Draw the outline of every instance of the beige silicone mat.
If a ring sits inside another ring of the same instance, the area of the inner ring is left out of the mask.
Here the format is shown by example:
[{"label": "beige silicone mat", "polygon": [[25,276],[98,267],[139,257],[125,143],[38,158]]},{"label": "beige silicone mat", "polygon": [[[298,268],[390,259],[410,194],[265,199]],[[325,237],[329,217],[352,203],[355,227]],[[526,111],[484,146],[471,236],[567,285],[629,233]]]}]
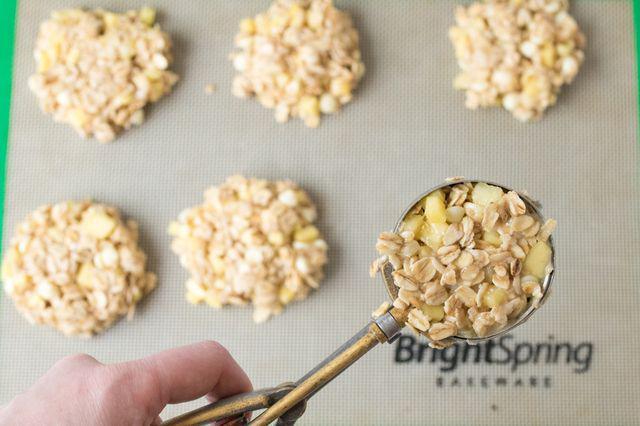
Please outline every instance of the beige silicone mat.
[{"label": "beige silicone mat", "polygon": [[[367,271],[377,233],[392,227],[406,203],[427,188],[455,175],[483,178],[526,190],[543,202],[546,216],[558,218],[555,294],[541,312],[517,332],[491,346],[464,351],[462,347],[439,353],[423,350],[409,338],[376,349],[311,400],[301,425],[349,424],[406,425],[429,424],[634,424],[640,416],[640,340],[637,336],[639,251],[637,164],[637,87],[631,1],[575,1],[572,10],[588,36],[587,60],[575,83],[563,92],[558,103],[541,122],[525,125],[499,110],[471,112],[463,107],[463,96],[450,87],[457,68],[447,36],[455,1],[337,1],[352,13],[362,34],[363,57],[369,69],[353,103],[312,131],[297,121],[281,126],[256,102],[238,100],[229,93],[233,71],[227,59],[239,19],[268,7],[269,1],[20,1],[18,15],[5,222],[5,246],[17,222],[41,203],[88,197],[116,205],[141,224],[142,244],[160,278],[158,290],[147,299],[132,322],[122,322],[94,340],[67,339],[53,331],[28,325],[4,294],[0,301],[0,404],[24,389],[61,356],[81,351],[107,362],[127,360],[167,348],[204,339],[216,339],[228,346],[259,388],[297,379],[366,323],[371,311],[386,297],[380,280],[370,280]],[[320,226],[331,246],[331,260],[323,286],[305,302],[292,305],[284,314],[263,325],[254,326],[249,309],[212,310],[187,304],[182,294],[186,274],[169,248],[166,226],[183,208],[200,202],[204,188],[235,172],[266,178],[292,178],[306,188],[320,205]],[[34,68],[32,53],[38,23],[53,9],[74,6],[136,9],[149,3],[159,8],[161,25],[173,35],[180,82],[172,95],[152,108],[146,123],[107,146],[79,139],[71,129],[41,114],[25,82]],[[195,406],[168,407],[165,417]],[[203,92],[208,82],[219,88],[212,96]]]}]

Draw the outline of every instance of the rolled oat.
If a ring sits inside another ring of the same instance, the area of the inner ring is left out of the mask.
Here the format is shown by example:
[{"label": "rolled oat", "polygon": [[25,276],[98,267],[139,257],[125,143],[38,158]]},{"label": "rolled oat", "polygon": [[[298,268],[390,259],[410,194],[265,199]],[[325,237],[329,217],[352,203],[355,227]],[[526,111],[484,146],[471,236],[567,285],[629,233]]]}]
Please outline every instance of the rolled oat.
[{"label": "rolled oat", "polygon": [[555,104],[561,87],[573,81],[584,59],[585,38],[574,19],[568,12],[569,0],[486,0],[466,6],[458,6],[455,15],[456,25],[449,30],[461,71],[454,81],[454,87],[466,92],[466,106],[471,109],[493,106],[502,106],[520,120],[525,121],[539,118],[548,107]]},{"label": "rolled oat", "polygon": [[230,57],[238,74],[233,81],[233,93],[240,98],[255,96],[262,105],[275,110],[275,117],[278,122],[285,122],[291,117],[300,117],[308,127],[318,127],[321,115],[337,112],[341,106],[351,101],[355,89],[365,70],[359,47],[358,34],[349,16],[334,7],[331,0],[276,0],[267,11],[241,21],[239,34],[235,38],[236,51]]},{"label": "rolled oat", "polygon": [[[418,203],[403,220],[398,232],[382,232],[375,246],[382,256],[373,263],[371,272],[383,268],[387,260],[395,266],[392,274],[399,295],[392,305],[400,309],[409,309],[407,325],[428,336],[436,347],[446,346],[449,337],[461,334],[483,337],[505,326],[509,319],[516,318],[530,304],[536,307],[543,295],[541,283],[552,270],[552,249],[547,241],[556,224],[555,220],[548,220],[542,227],[534,212],[528,212],[525,203],[515,191],[504,193],[502,188],[484,183],[459,183],[433,192]],[[463,209],[461,214],[447,214],[450,209],[458,206]]]},{"label": "rolled oat", "polygon": [[115,208],[88,202],[63,202],[53,205],[45,205],[28,215],[25,221],[19,225],[2,263],[2,279],[5,291],[13,300],[17,308],[31,323],[52,326],[67,335],[90,336],[106,329],[117,319],[122,316],[132,317],[137,303],[156,286],[156,275],[145,271],[146,256],[137,246],[137,224],[132,221],[124,222]]},{"label": "rolled oat", "polygon": [[184,210],[168,229],[173,238],[172,248],[191,275],[186,284],[188,301],[195,304],[204,302],[217,309],[225,305],[241,305],[252,303],[254,307],[253,319],[258,324],[281,312],[292,301],[305,299],[310,291],[317,288],[323,276],[322,268],[327,261],[327,245],[314,225],[317,210],[306,193],[291,181],[270,181],[231,176],[222,185],[206,190],[203,204]]},{"label": "rolled oat", "polygon": [[37,72],[29,78],[30,89],[35,93],[44,112],[52,115],[55,121],[68,123],[83,137],[94,137],[101,142],[108,142],[114,139],[117,133],[134,125],[140,125],[144,119],[144,107],[149,103],[155,102],[168,93],[177,80],[177,75],[168,70],[172,60],[170,38],[155,22],[155,10],[147,8],[122,14],[111,13],[100,9],[93,11],[74,9],[53,12],[50,19],[41,24],[34,53],[37,65]]}]

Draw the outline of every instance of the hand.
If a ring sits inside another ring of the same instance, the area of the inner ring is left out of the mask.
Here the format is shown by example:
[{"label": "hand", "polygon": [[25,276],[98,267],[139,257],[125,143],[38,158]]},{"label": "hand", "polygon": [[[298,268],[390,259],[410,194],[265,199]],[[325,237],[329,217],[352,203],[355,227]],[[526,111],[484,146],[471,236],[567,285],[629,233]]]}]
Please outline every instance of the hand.
[{"label": "hand", "polygon": [[215,342],[207,341],[170,350],[139,360],[105,366],[87,354],[73,355],[59,361],[26,392],[16,397],[7,405],[0,408],[0,425],[155,425],[160,424],[159,414],[167,404],[189,401],[206,395],[212,401],[253,389],[250,380],[224,347]]}]

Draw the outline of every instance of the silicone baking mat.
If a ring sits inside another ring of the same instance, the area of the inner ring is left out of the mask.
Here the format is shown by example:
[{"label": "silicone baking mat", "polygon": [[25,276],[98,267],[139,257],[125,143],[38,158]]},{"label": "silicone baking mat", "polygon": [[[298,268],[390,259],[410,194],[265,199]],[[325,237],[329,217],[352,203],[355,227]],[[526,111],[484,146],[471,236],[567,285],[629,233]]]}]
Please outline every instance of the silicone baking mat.
[{"label": "silicone baking mat", "polygon": [[[259,388],[297,379],[364,325],[385,296],[381,281],[367,277],[378,232],[391,228],[405,205],[424,190],[453,175],[487,179],[528,191],[543,202],[545,215],[559,220],[556,236],[557,270],[552,299],[532,320],[514,333],[488,345],[434,352],[409,335],[392,344],[378,347],[311,400],[301,424],[551,424],[629,424],[638,422],[640,387],[638,320],[639,237],[637,168],[638,94],[632,1],[573,1],[572,11],[588,37],[586,61],[574,84],[563,91],[558,102],[539,123],[522,124],[498,109],[473,112],[464,108],[462,95],[450,87],[457,68],[446,32],[453,21],[454,1],[337,1],[339,6],[351,12],[361,33],[363,54],[368,70],[353,102],[314,131],[295,121],[280,126],[257,102],[237,100],[229,93],[233,71],[227,58],[239,19],[267,8],[270,1],[20,1],[17,7],[4,218],[4,248],[18,221],[41,203],[90,198],[119,206],[126,216],[138,219],[150,269],[159,275],[159,287],[142,305],[132,322],[122,321],[93,340],[65,338],[53,330],[29,326],[3,294],[0,301],[0,404],[23,390],[61,356],[84,351],[104,362],[123,361],[203,339],[216,339],[228,347]],[[203,190],[234,173],[272,179],[291,178],[308,190],[320,207],[320,227],[330,245],[330,263],[322,287],[305,302],[292,304],[282,315],[259,327],[252,323],[250,309],[214,310],[185,303],[183,284],[187,276],[172,253],[165,227],[183,208],[201,202]],[[54,9],[72,7],[137,8],[147,4],[157,7],[161,24],[173,37],[179,83],[171,95],[151,108],[145,125],[127,132],[109,146],[79,139],[71,129],[41,114],[26,82],[35,67],[32,52],[39,23]],[[3,36],[2,66],[9,69],[10,31]],[[5,0],[0,8],[9,29],[13,1]],[[197,402],[165,410],[165,418],[196,406]],[[207,96],[203,88],[212,82],[219,90]],[[3,91],[12,82],[6,70]]]}]

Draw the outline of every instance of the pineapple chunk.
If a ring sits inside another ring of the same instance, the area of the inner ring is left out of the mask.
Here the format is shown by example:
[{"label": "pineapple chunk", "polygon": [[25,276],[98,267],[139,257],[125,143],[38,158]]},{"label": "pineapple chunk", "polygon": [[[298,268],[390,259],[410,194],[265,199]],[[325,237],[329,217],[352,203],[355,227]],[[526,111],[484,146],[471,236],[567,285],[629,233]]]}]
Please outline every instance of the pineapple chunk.
[{"label": "pineapple chunk", "polygon": [[484,295],[482,299],[483,305],[489,308],[493,308],[499,306],[506,300],[507,296],[507,292],[503,289],[492,285]]},{"label": "pineapple chunk", "polygon": [[422,241],[434,251],[442,246],[442,239],[448,227],[447,223],[434,223],[430,224],[425,224],[418,235],[415,236]]},{"label": "pineapple chunk", "polygon": [[74,48],[70,50],[65,59],[67,64],[72,66],[77,64],[77,63],[80,58],[80,50],[76,48]]},{"label": "pineapple chunk", "polygon": [[525,258],[523,265],[523,275],[532,275],[539,279],[543,279],[546,275],[546,269],[550,262],[552,254],[551,247],[545,242],[540,241],[533,246]]},{"label": "pineapple chunk", "polygon": [[278,87],[282,88],[286,86],[291,80],[291,76],[289,74],[281,72],[281,73],[276,74],[275,79],[275,81]]},{"label": "pineapple chunk", "polygon": [[465,215],[465,211],[463,207],[457,206],[452,206],[446,209],[446,214],[447,222],[452,224],[455,223],[460,223]]},{"label": "pineapple chunk", "polygon": [[502,243],[500,235],[497,231],[493,230],[489,230],[491,231],[484,231],[482,239],[492,245],[496,247],[499,247]]},{"label": "pineapple chunk", "polygon": [[256,24],[253,18],[246,18],[241,20],[239,25],[240,29],[241,32],[248,35],[253,35],[256,31]]},{"label": "pineapple chunk", "polygon": [[103,19],[104,23],[107,28],[107,29],[115,27],[118,23],[118,15],[117,15],[113,13],[106,12],[105,14],[104,12]]},{"label": "pineapple chunk", "polygon": [[205,244],[204,240],[194,237],[189,237],[179,240],[181,244],[189,250],[194,252],[202,250],[204,250]]},{"label": "pineapple chunk", "polygon": [[149,95],[149,99],[151,102],[155,102],[159,99],[161,98],[164,93],[164,86],[163,82],[159,81],[155,81],[151,83]]},{"label": "pineapple chunk", "polygon": [[267,239],[270,244],[277,247],[282,246],[285,242],[285,238],[282,232],[274,231],[276,232],[272,232],[267,235]]},{"label": "pineapple chunk", "polygon": [[208,292],[205,297],[205,302],[210,306],[214,308],[218,309],[222,307],[222,303],[221,300],[219,296],[210,292]]},{"label": "pineapple chunk", "polygon": [[439,198],[443,201],[445,201],[445,197],[446,199],[444,192],[440,189],[438,189],[427,195]]},{"label": "pineapple chunk", "polygon": [[418,234],[419,230],[420,230],[424,223],[424,218],[420,215],[410,215],[403,221],[401,229],[403,231],[409,231],[414,233],[414,235]]},{"label": "pineapple chunk", "polygon": [[190,231],[188,226],[176,221],[170,223],[168,230],[168,234],[174,237],[185,238],[189,237]]},{"label": "pineapple chunk", "polygon": [[78,129],[82,129],[88,122],[90,118],[84,111],[78,108],[75,108],[68,111],[67,116],[67,120],[74,128]]},{"label": "pineapple chunk", "polygon": [[320,108],[319,101],[318,97],[314,96],[309,96],[309,95],[301,98],[298,104],[299,112],[300,117],[318,116],[320,113]]},{"label": "pineapple chunk", "polygon": [[36,59],[38,64],[38,73],[44,73],[49,70],[52,66],[53,65],[53,61],[51,57],[45,52],[39,52],[37,55]]},{"label": "pineapple chunk", "polygon": [[203,299],[199,296],[189,292],[187,292],[185,296],[186,300],[190,303],[196,305],[202,302]]},{"label": "pineapple chunk", "polygon": [[193,279],[189,279],[186,283],[186,287],[189,294],[191,294],[196,297],[200,300],[204,300],[207,294],[205,287],[199,282]]},{"label": "pineapple chunk", "polygon": [[284,305],[288,304],[289,303],[294,299],[295,293],[288,288],[286,287],[281,287],[278,294],[279,298],[279,301]]},{"label": "pineapple chunk", "polygon": [[299,28],[303,26],[305,22],[306,16],[305,10],[301,6],[296,3],[293,3],[288,12],[290,20],[290,26],[297,28]]},{"label": "pineapple chunk", "polygon": [[428,221],[433,224],[442,224],[446,223],[446,208],[442,191],[438,190],[428,195],[425,199],[425,215]]},{"label": "pineapple chunk", "polygon": [[156,15],[156,10],[149,7],[143,7],[139,12],[139,17],[141,22],[150,27],[155,23]]},{"label": "pineapple chunk", "polygon": [[32,280],[28,275],[14,271],[14,274],[9,278],[5,278],[3,279],[5,290],[8,294],[19,294],[24,293],[27,287],[31,286]]},{"label": "pineapple chunk", "polygon": [[573,52],[575,48],[575,45],[573,41],[569,41],[571,42],[557,44],[556,48],[559,56],[563,57],[567,56]]},{"label": "pineapple chunk", "polygon": [[554,47],[551,43],[546,43],[540,51],[541,61],[544,66],[548,68],[553,68],[555,64],[556,60],[556,51]]},{"label": "pineapple chunk", "polygon": [[485,184],[487,183],[480,183],[476,184],[471,194],[471,198],[474,203],[479,205],[485,207],[491,203],[500,201],[504,194],[502,189],[496,186]]},{"label": "pineapple chunk", "polygon": [[298,242],[310,243],[318,239],[319,235],[319,231],[314,225],[309,225],[294,232],[294,240]]},{"label": "pineapple chunk", "polygon": [[318,29],[322,27],[324,18],[322,11],[308,10],[306,14],[306,20],[309,27],[313,29]]},{"label": "pineapple chunk", "polygon": [[444,318],[445,314],[443,305],[425,305],[420,306],[422,311],[429,319],[431,321],[435,322],[440,321]]},{"label": "pineapple chunk", "polygon": [[351,96],[352,87],[351,83],[347,80],[338,78],[331,81],[330,84],[330,93],[334,96],[338,98]]},{"label": "pineapple chunk", "polygon": [[524,94],[525,94],[532,98],[536,98],[540,93],[543,89],[544,83],[541,76],[533,75],[529,74],[522,77],[521,82]]},{"label": "pineapple chunk", "polygon": [[132,293],[132,300],[135,304],[136,303],[142,299],[143,293],[138,287],[134,287]]},{"label": "pineapple chunk", "polygon": [[114,230],[116,226],[116,221],[111,216],[104,212],[99,210],[88,210],[83,216],[82,221],[80,226],[83,231],[96,238],[101,239],[107,238]]},{"label": "pineapple chunk", "polygon": [[95,279],[95,272],[94,268],[91,263],[83,263],[79,269],[76,276],[76,281],[80,287],[86,288],[92,290]]},{"label": "pineapple chunk", "polygon": [[1,267],[1,272],[0,279],[3,281],[8,281],[14,274],[13,268],[10,262],[6,259],[5,259]]},{"label": "pineapple chunk", "polygon": [[14,276],[16,272],[13,266],[18,259],[18,252],[14,249],[9,249],[9,250],[2,264],[0,276],[0,280],[7,281]]},{"label": "pineapple chunk", "polygon": [[208,254],[208,259],[212,267],[214,274],[219,275],[224,275],[226,270],[226,265],[224,261],[218,256],[212,253]]},{"label": "pineapple chunk", "polygon": [[266,34],[268,33],[270,29],[270,25],[269,20],[265,14],[260,14],[255,16],[254,22],[255,30],[254,28],[255,33],[262,34]]},{"label": "pineapple chunk", "polygon": [[[150,66],[145,69],[144,73],[151,83],[159,80],[163,77],[163,73],[160,69],[154,66]],[[134,100],[133,93],[127,91],[122,98],[126,101],[122,104],[128,105]]]},{"label": "pineapple chunk", "polygon": [[426,257],[433,256],[433,250],[429,247],[425,245],[424,245],[420,247],[418,254],[420,258]]},{"label": "pineapple chunk", "polygon": [[129,91],[125,91],[127,92],[122,92],[117,96],[114,99],[113,103],[119,107],[120,106],[128,105],[132,103],[134,99],[133,93]]}]

